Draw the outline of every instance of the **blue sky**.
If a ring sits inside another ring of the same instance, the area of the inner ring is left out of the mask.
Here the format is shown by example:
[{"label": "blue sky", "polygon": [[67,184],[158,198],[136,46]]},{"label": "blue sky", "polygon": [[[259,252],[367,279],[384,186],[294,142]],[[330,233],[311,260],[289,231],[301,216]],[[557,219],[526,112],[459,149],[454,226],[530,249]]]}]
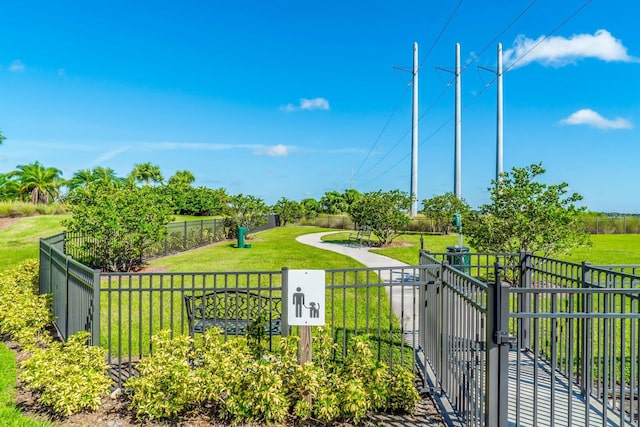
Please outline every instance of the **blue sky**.
[{"label": "blue sky", "polygon": [[34,161],[61,169],[66,179],[81,169],[105,166],[126,177],[136,163],[149,162],[159,165],[166,179],[178,170],[192,170],[198,185],[261,197],[271,204],[283,196],[295,201],[353,187],[362,192],[397,189],[409,192],[411,132],[411,74],[393,67],[411,68],[413,43],[419,44],[419,201],[453,190],[454,100],[453,74],[441,70],[454,68],[455,42],[462,45],[462,195],[474,208],[488,201],[487,187],[495,176],[496,104],[495,74],[478,67],[496,68],[496,43],[504,44],[504,170],[541,162],[546,169],[545,183],[568,182],[571,190],[582,194],[589,210],[640,213],[638,170],[640,155],[640,37],[637,30],[640,6],[636,1],[608,0],[370,1],[180,1],[59,1],[4,2],[0,8],[0,129],[7,139],[0,149],[0,173]]}]

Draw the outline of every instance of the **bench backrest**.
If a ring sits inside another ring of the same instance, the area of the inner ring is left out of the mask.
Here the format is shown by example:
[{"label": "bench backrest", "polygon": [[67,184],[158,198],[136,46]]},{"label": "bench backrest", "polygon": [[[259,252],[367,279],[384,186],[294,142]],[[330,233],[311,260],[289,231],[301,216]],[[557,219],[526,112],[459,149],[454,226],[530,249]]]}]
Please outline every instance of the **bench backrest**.
[{"label": "bench backrest", "polygon": [[274,298],[250,291],[220,290],[199,295],[185,296],[187,314],[191,320],[214,319],[218,320],[229,319],[239,319],[254,320],[258,318],[259,314],[264,312],[269,319],[281,319],[281,298]]}]

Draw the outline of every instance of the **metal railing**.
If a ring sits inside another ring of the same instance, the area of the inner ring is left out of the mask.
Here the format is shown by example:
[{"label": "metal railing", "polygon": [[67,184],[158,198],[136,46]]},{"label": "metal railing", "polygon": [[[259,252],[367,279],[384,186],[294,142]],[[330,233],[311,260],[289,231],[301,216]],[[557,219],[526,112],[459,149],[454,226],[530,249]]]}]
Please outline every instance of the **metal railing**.
[{"label": "metal railing", "polygon": [[[524,254],[508,257],[513,263],[505,268],[499,262],[494,265],[493,281],[480,281],[466,273],[487,271],[486,257],[470,255],[470,261],[454,266],[448,264],[450,254],[431,254],[421,250],[421,262],[431,278],[426,293],[425,354],[443,394],[448,397],[463,422],[468,425],[638,425],[640,374],[640,277],[623,272],[637,269],[620,266],[614,268],[594,267],[587,263],[577,264]],[[482,265],[474,269],[474,260]]]},{"label": "metal railing", "polygon": [[52,295],[52,313],[54,317],[56,327],[62,339],[66,340],[68,336],[82,330],[90,331],[93,345],[99,343],[99,312],[96,308],[100,306],[99,277],[99,271],[90,268],[78,262],[63,252],[64,234],[60,234],[40,241],[39,290],[41,294],[47,293]]},{"label": "metal railing", "polygon": [[[189,334],[189,326],[185,298],[222,290],[232,298],[234,292],[250,291],[263,296],[265,314],[269,315],[272,306],[279,305],[284,314],[287,304],[282,295],[282,283],[288,269],[273,271],[162,273],[100,273],[78,263],[49,243],[63,241],[60,236],[41,240],[41,292],[52,294],[53,306],[56,323],[63,339],[80,330],[91,331],[92,343],[106,348],[112,375],[119,387],[129,376],[134,375],[137,361],[152,353],[151,337],[162,330],[169,329],[175,334]],[[392,367],[397,364],[419,370],[424,375],[417,356],[420,340],[420,301],[424,300],[424,267],[391,267],[385,268],[330,269],[325,271],[326,295],[325,324],[330,330],[335,342],[334,358],[342,359],[348,356],[350,337],[367,334],[369,344],[376,358]],[[264,345],[274,350],[280,344],[277,336],[266,336]],[[282,333],[297,333],[297,327],[289,327],[283,317]],[[225,338],[236,339],[234,335],[228,334]],[[200,337],[194,336],[196,346]]]},{"label": "metal railing", "polygon": [[[146,248],[143,253],[142,260],[148,260],[186,251],[228,239],[230,235],[234,235],[235,231],[230,230],[226,223],[224,218],[176,222],[167,224],[164,239]],[[92,236],[88,235],[66,232],[65,237],[65,249],[67,254],[79,261],[90,265],[97,259],[101,258],[97,251],[99,247]],[[254,233],[277,227],[279,221],[277,215],[273,214],[268,217],[266,223],[256,227],[250,227],[249,232]]]}]

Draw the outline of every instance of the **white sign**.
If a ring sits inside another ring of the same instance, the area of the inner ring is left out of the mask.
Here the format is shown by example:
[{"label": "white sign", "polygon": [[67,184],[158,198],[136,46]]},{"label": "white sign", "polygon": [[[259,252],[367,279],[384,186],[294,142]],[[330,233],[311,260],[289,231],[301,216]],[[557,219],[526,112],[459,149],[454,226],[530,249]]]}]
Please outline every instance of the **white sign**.
[{"label": "white sign", "polygon": [[325,270],[288,270],[287,303],[288,324],[293,325],[320,326],[325,324]]}]

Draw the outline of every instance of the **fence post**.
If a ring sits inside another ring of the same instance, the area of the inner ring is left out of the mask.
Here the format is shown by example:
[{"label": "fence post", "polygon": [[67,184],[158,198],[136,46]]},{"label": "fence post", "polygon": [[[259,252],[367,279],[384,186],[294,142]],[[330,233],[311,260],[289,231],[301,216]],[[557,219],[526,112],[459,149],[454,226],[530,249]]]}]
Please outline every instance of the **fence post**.
[{"label": "fence post", "polygon": [[[519,286],[522,288],[532,288],[531,252],[520,252],[520,273]],[[530,348],[531,320],[526,318],[518,318],[518,349],[526,349]],[[526,292],[519,295],[519,304],[518,309],[520,313],[531,311],[531,293]]]},{"label": "fence post", "polygon": [[101,288],[100,283],[100,270],[96,269],[94,270],[93,281],[92,316],[91,335],[91,341],[94,346],[100,346],[100,292]]},{"label": "fence post", "polygon": [[281,335],[284,337],[288,336],[289,332],[288,313],[288,297],[287,299],[288,291],[288,267],[282,267],[281,271],[282,277],[281,307]]},{"label": "fence post", "polygon": [[187,221],[184,221],[184,240],[183,238],[184,245],[183,247],[185,251],[187,248]]},{"label": "fence post", "polygon": [[[593,368],[592,363],[593,359],[592,326],[592,320],[589,316],[585,316],[582,320],[582,328],[581,335],[582,341],[581,346],[582,346],[580,366],[581,370],[580,381],[581,390],[584,395],[590,394],[593,376]],[[589,262],[582,262],[582,288],[585,289],[592,287],[591,282],[591,271]],[[588,293],[583,293],[582,311],[587,314],[592,312],[592,294]]]},{"label": "fence post", "polygon": [[448,360],[449,350],[449,339],[450,335],[448,318],[450,305],[446,299],[446,287],[445,285],[447,281],[446,273],[449,266],[449,261],[444,260],[441,265],[441,270],[439,286],[439,302],[438,300],[440,319],[439,317],[440,325],[439,347],[438,364],[439,370],[438,374],[440,377],[442,390],[447,392],[449,387],[448,376],[444,374],[444,361]]},{"label": "fence post", "polygon": [[485,424],[489,426],[504,427],[508,426],[508,381],[509,347],[517,339],[508,333],[509,301],[509,284],[501,280],[502,267],[496,261],[495,266],[495,273],[496,283],[488,285],[487,312],[487,334],[486,338],[487,346],[486,393]]},{"label": "fence post", "polygon": [[69,309],[70,311],[69,302],[69,261],[71,256],[67,255],[65,258],[65,297],[64,306],[65,320],[64,335],[63,339],[66,343],[69,335]]}]

